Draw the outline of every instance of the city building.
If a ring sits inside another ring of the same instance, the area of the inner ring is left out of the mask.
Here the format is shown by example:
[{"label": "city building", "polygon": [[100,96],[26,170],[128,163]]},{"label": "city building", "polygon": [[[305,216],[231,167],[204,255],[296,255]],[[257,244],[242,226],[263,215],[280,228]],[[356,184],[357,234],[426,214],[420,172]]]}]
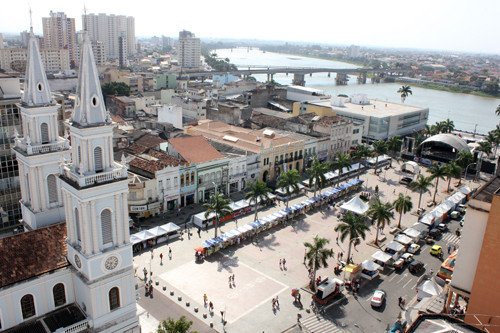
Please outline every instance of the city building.
[{"label": "city building", "polygon": [[[108,15],[102,13],[98,14],[87,14],[82,16],[82,21],[84,25],[84,30],[87,30],[91,41],[95,42],[99,41],[104,44],[106,59],[120,59],[120,46],[122,49],[122,54],[126,53],[127,56],[136,54],[135,25],[135,21],[134,17],[128,17],[121,15]],[[120,37],[122,37],[122,41],[120,43]],[[123,52],[126,48],[127,52]]]},{"label": "city building", "polygon": [[50,87],[42,64],[38,47],[38,41],[32,33],[29,43],[29,53],[24,85],[24,92],[19,107],[22,121],[23,137],[16,138],[14,149],[17,157],[22,195],[21,204],[24,227],[29,230],[41,228],[65,220],[59,175],[59,167],[61,162],[70,158],[69,141],[59,136],[59,106],[52,97]]},{"label": "city building", "polygon": [[194,34],[188,31],[184,30],[179,32],[179,37],[177,45],[177,51],[179,59],[179,65],[183,68],[197,68],[201,67],[201,42],[199,38],[196,38]]},{"label": "city building", "polygon": [[[104,66],[106,63],[106,56],[105,52],[104,43],[100,41],[93,41],[92,44],[92,48],[94,55],[95,61],[97,66]],[[77,46],[76,58],[77,60],[76,64],[79,65],[80,61],[81,43],[78,43]]]},{"label": "city building", "polygon": [[15,154],[10,148],[14,144],[16,133],[22,133],[21,118],[20,111],[18,105],[21,99],[21,95],[19,78],[0,73],[0,129],[1,133],[0,148],[0,160],[1,164],[0,175],[0,233],[10,231],[19,226],[19,221],[21,218],[21,206],[20,208],[21,192],[18,165]]},{"label": "city building", "polygon": [[361,54],[360,53],[360,46],[356,45],[352,45],[348,48],[347,52],[347,56],[350,58],[359,58]]},{"label": "city building", "polygon": [[178,128],[182,128],[182,109],[180,106],[172,105],[162,105],[158,110],[158,122],[167,123],[171,123],[174,127]]},{"label": "city building", "polygon": [[195,135],[202,135],[211,141],[216,141],[228,145],[256,154],[260,154],[260,171],[259,180],[264,181],[275,181],[281,172],[292,169],[296,169],[300,171],[303,169],[303,162],[304,142],[293,139],[289,137],[283,136],[270,129],[265,129],[253,130],[229,125],[218,121],[202,120],[193,125],[189,125],[184,128],[186,134]]},{"label": "city building", "polygon": [[68,18],[64,12],[54,12],[50,11],[49,17],[42,18],[43,28],[43,49],[65,49],[69,50],[70,63],[72,67],[77,67],[76,50],[77,46],[76,39],[75,18]]},{"label": "city building", "polygon": [[[102,332],[118,332],[139,333],[140,329],[137,313],[132,248],[130,240],[127,201],[128,182],[126,166],[113,161],[113,150],[112,146],[113,126],[105,110],[96,67],[94,62],[90,41],[86,38],[83,48],[83,56],[77,92],[77,101],[69,126],[71,134],[71,161],[61,161],[60,172],[61,190],[54,195],[63,201],[66,222],[61,222],[0,239],[0,257],[10,259],[0,261],[0,314],[2,329],[19,331]],[[51,116],[53,107],[48,103],[47,109],[38,107],[50,96],[41,75],[43,68],[26,77],[26,97],[23,114],[34,118],[30,127],[22,126],[30,132],[24,134],[27,151],[31,148],[30,139],[43,141],[46,126],[38,126],[36,118],[44,119],[46,111]],[[40,156],[35,172],[30,174],[29,181],[31,185],[43,190],[44,157]],[[29,191],[23,191],[23,202],[44,203],[44,191]],[[58,134],[53,125],[58,123],[54,120],[49,124],[49,142]],[[29,59],[28,64],[42,64],[41,60]],[[38,55],[30,49],[30,57]],[[29,73],[36,69],[30,65]],[[23,183],[25,190],[29,183]],[[45,209],[53,209],[49,204]]]},{"label": "city building", "polygon": [[162,89],[175,89],[177,86],[177,78],[175,74],[170,74],[162,73],[160,74],[155,74],[154,79],[154,88],[155,90]]},{"label": "city building", "polygon": [[[40,52],[41,58],[46,72],[66,72],[70,71],[70,55],[68,49],[41,49]],[[27,61],[28,53],[27,49],[11,49],[5,48],[0,50],[0,68],[8,72],[13,71],[23,71]]]},{"label": "city building", "polygon": [[465,315],[465,322],[489,332],[500,332],[500,318],[498,314],[498,300],[500,296],[500,284],[496,274],[500,271],[500,263],[498,256],[500,241],[500,176],[494,176],[474,194],[468,202],[462,234],[451,282],[449,286],[450,291],[446,304],[446,309],[449,310],[454,295],[456,300],[460,297],[469,300]]},{"label": "city building", "polygon": [[3,49],[4,48],[4,44],[3,35],[4,34],[0,33],[0,49]]},{"label": "city building", "polygon": [[[307,87],[295,85],[291,85],[286,87],[286,99],[291,101],[302,102],[309,101],[326,100],[330,100],[331,96],[318,89]],[[323,115],[318,113],[317,113],[319,115]],[[314,112],[316,111],[311,111]]]}]

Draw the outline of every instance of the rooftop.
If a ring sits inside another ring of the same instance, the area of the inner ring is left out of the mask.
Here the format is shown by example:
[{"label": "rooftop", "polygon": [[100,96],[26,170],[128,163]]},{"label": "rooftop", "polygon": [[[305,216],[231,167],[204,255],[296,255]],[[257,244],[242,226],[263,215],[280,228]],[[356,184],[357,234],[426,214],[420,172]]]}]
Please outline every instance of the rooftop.
[{"label": "rooftop", "polygon": [[485,202],[488,203],[492,203],[494,194],[497,194],[500,189],[500,177],[496,176],[495,176],[491,178],[489,182],[485,184],[480,188],[478,190],[473,196],[473,198],[479,201]]},{"label": "rooftop", "polygon": [[66,223],[62,222],[50,226],[18,234],[0,239],[0,287],[2,287],[34,277],[69,265],[66,259],[67,253],[66,240]]},{"label": "rooftop", "polygon": [[173,138],[168,140],[169,144],[173,146],[183,159],[191,163],[201,163],[223,158],[223,155],[218,152],[201,134],[196,136],[192,136]]},{"label": "rooftop", "polygon": [[403,104],[390,102],[374,99],[370,99],[369,104],[361,105],[362,104],[345,103],[343,107],[331,105],[330,100],[313,101],[307,102],[310,104],[326,107],[331,107],[334,112],[349,112],[358,114],[362,116],[385,117],[401,115],[413,112],[428,110],[428,108],[419,107]]},{"label": "rooftop", "polygon": [[141,156],[137,157],[129,162],[129,166],[146,171],[153,174],[158,171],[162,170],[170,166],[173,167],[179,166],[185,164],[183,161],[175,157],[162,152],[159,152],[152,149],[149,149],[146,153]]}]

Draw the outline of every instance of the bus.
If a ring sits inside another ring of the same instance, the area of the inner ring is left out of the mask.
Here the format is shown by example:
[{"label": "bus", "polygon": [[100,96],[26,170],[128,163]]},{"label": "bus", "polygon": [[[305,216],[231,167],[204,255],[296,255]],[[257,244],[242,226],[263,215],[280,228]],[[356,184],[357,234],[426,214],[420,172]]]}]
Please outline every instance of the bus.
[{"label": "bus", "polygon": [[458,250],[455,250],[443,263],[440,268],[439,273],[438,271],[437,276],[445,280],[447,279],[451,279],[455,265],[456,257]]}]

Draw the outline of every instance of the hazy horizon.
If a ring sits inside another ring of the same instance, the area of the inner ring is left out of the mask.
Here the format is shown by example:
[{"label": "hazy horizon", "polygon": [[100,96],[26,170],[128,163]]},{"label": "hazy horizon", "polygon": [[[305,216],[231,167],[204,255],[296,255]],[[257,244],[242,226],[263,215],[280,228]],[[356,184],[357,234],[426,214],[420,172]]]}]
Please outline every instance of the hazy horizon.
[{"label": "hazy horizon", "polygon": [[0,32],[13,33],[29,30],[30,24],[29,10],[31,5],[33,25],[36,34],[43,35],[42,17],[48,17],[51,10],[55,12],[64,12],[68,17],[75,18],[77,31],[81,30],[84,3],[88,13],[103,13],[135,17],[136,36],[176,36],[183,29],[193,32],[197,37],[211,39],[231,39],[315,43],[327,45],[359,45],[365,47],[496,54],[500,54],[500,23],[496,17],[500,9],[500,1],[486,0],[473,3],[465,0],[447,0],[439,1],[423,0],[417,3],[403,3],[393,0],[376,1],[364,0],[340,1],[322,1],[314,0],[302,5],[283,1],[252,1],[249,5],[227,0],[212,2],[194,0],[186,2],[162,3],[151,2],[149,6],[127,6],[116,0],[105,1],[87,0],[79,6],[58,0],[48,0],[29,4],[26,0],[9,3],[9,11],[3,10],[0,16]]}]

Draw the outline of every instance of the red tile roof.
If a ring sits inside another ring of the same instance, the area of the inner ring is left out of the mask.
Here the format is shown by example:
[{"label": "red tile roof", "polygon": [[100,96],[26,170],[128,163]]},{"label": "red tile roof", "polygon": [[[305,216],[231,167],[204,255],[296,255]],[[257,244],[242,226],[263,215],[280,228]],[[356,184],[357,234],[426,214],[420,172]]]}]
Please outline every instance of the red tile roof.
[{"label": "red tile roof", "polygon": [[145,135],[136,140],[135,143],[145,146],[149,148],[153,148],[160,145],[162,143],[164,143],[169,142],[157,136],[149,134],[145,134]]},{"label": "red tile roof", "polygon": [[197,136],[173,138],[168,141],[182,157],[182,158],[191,163],[201,163],[223,158],[223,155],[216,150],[202,135]]},{"label": "red tile roof", "polygon": [[61,222],[50,226],[3,238],[0,239],[0,287],[2,287],[34,277],[69,265],[66,259],[67,255],[67,248],[65,240],[67,235],[65,222]]},{"label": "red tile roof", "polygon": [[160,152],[151,149],[145,154],[152,156],[158,160],[149,160],[144,158],[138,157],[130,161],[129,165],[136,168],[141,169],[154,174],[156,172],[164,169],[169,166],[177,166],[185,164],[183,161],[173,156]]}]

